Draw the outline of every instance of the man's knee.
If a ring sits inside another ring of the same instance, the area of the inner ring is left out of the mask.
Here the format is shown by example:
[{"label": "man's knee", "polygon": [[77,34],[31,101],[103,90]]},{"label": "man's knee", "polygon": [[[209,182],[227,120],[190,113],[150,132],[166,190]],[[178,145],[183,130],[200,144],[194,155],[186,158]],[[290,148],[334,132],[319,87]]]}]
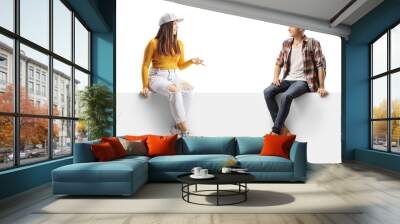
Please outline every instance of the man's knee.
[{"label": "man's knee", "polygon": [[292,94],[288,93],[283,93],[281,94],[282,100],[288,101],[289,99],[289,101],[293,100],[294,96]]},{"label": "man's knee", "polygon": [[273,91],[273,87],[272,89],[270,85],[269,87],[265,88],[263,92],[265,97],[267,98],[271,98],[276,96],[275,95]]}]

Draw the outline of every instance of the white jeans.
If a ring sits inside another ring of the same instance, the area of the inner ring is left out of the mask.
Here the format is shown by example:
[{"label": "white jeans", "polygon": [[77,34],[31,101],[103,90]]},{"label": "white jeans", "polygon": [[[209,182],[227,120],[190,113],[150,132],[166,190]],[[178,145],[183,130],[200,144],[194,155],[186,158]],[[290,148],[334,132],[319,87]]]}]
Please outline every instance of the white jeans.
[{"label": "white jeans", "polygon": [[[188,113],[191,101],[193,88],[184,81],[178,78],[176,71],[176,69],[169,69],[171,70],[163,69],[151,68],[149,74],[149,86],[152,91],[161,95],[165,96],[168,100],[171,113],[176,123],[186,122],[186,117]],[[171,84],[175,84],[177,91],[173,92],[168,90],[168,88]]]}]

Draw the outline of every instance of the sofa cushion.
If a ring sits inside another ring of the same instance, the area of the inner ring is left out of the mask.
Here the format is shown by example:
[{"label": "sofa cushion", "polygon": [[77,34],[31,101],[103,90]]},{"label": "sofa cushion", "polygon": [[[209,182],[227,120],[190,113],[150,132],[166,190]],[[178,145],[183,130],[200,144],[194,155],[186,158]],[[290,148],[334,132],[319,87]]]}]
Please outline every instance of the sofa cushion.
[{"label": "sofa cushion", "polygon": [[126,152],[123,146],[119,140],[118,137],[102,137],[101,140],[101,142],[108,142],[112,147],[114,151],[117,158],[121,158],[126,156],[127,153]]},{"label": "sofa cushion", "polygon": [[180,149],[178,147],[178,154],[194,155],[205,154],[219,154],[234,155],[235,151],[235,141],[233,137],[214,137],[192,136],[182,138],[182,143]]},{"label": "sofa cushion", "polygon": [[142,173],[147,176],[147,163],[139,159],[123,159],[121,160],[117,160],[105,162],[101,162],[81,163],[72,164],[60,167],[52,171],[53,181],[62,182],[128,182],[132,181],[133,173]]},{"label": "sofa cushion", "polygon": [[93,144],[91,145],[91,149],[96,159],[96,161],[100,161],[100,162],[113,160],[117,158],[118,158],[115,151],[112,146],[109,142],[104,142],[97,144]]},{"label": "sofa cushion", "polygon": [[207,155],[184,155],[164,156],[154,157],[149,160],[149,170],[154,172],[155,171],[159,171],[168,172],[172,171],[177,172],[191,172],[192,167],[202,167],[214,172],[218,171],[226,164],[229,159],[236,159],[230,155],[223,155],[209,154]]},{"label": "sofa cushion", "polygon": [[148,156],[155,157],[153,156],[171,155],[175,155],[176,153],[176,140],[178,136],[177,135],[167,136],[157,136],[153,135],[155,136],[149,136],[146,141],[148,149]]},{"label": "sofa cushion", "polygon": [[140,140],[128,140],[124,138],[120,138],[120,137],[118,138],[123,146],[127,156],[130,155],[139,155],[143,156],[147,155],[147,152],[146,143]]},{"label": "sofa cushion", "polygon": [[263,146],[263,141],[264,141],[263,137],[236,137],[236,143],[237,141],[236,148],[236,155],[251,154],[258,154],[260,153]]},{"label": "sofa cushion", "polygon": [[291,160],[276,156],[270,156],[250,155],[239,155],[235,157],[238,161],[241,168],[247,168],[249,172],[292,172],[293,170],[293,164]]},{"label": "sofa cushion", "polygon": [[261,150],[260,155],[265,156],[280,156],[285,158],[290,159],[290,150],[293,143],[295,141],[296,135],[285,135],[287,136],[280,135],[276,135],[266,134],[264,137],[264,142],[263,147]]}]

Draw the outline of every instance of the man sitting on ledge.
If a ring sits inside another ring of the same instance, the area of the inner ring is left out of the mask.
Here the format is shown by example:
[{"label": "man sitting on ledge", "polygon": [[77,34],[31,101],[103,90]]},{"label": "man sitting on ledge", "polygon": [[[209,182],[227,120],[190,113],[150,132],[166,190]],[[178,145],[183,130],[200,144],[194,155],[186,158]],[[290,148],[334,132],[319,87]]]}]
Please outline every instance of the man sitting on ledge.
[{"label": "man sitting on ledge", "polygon": [[[302,95],[307,92],[318,92],[322,98],[328,94],[324,87],[324,81],[326,73],[326,61],[319,42],[313,38],[309,38],[304,35],[304,29],[293,27],[288,28],[291,38],[284,41],[283,45],[275,65],[274,77],[271,85],[264,90],[264,97],[271,116],[274,123],[271,134],[276,135],[288,135],[290,132],[284,123],[289,113],[291,103],[293,99]],[[279,106],[275,100],[275,96],[279,93],[282,93],[282,99]],[[280,71],[283,66],[283,80],[279,79]]]}]

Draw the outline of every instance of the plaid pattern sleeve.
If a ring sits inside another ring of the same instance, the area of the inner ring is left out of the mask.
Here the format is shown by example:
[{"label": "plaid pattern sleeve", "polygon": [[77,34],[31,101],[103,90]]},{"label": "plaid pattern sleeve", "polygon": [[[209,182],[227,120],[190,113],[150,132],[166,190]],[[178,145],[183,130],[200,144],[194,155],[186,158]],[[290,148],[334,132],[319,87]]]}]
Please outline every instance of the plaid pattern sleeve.
[{"label": "plaid pattern sleeve", "polygon": [[277,66],[282,67],[284,64],[285,50],[288,50],[286,49],[285,48],[285,43],[284,43],[280,52],[277,59],[276,58],[276,63],[275,63]]},{"label": "plaid pattern sleeve", "polygon": [[323,55],[321,46],[319,42],[315,40],[313,42],[313,53],[315,62],[315,66],[317,69],[318,70],[322,68],[325,70],[326,70],[326,63],[325,56]]}]

